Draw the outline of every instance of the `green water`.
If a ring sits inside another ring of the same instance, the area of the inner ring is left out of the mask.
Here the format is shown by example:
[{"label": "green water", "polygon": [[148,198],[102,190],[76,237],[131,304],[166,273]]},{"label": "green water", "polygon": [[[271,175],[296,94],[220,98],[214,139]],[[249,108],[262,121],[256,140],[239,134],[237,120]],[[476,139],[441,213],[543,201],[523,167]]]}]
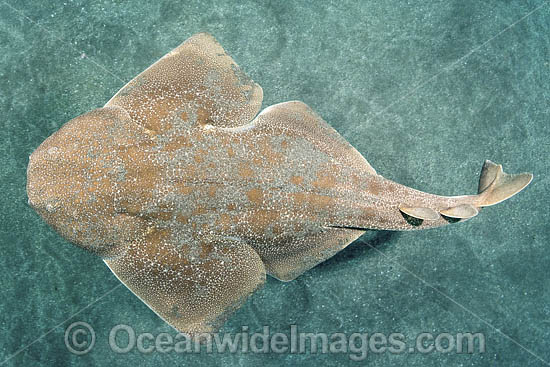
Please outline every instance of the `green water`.
[{"label": "green water", "polygon": [[[162,365],[229,366],[330,365],[399,365],[538,366],[550,363],[550,236],[548,207],[550,135],[550,3],[541,0],[369,1],[256,1],[26,1],[0,1],[0,41],[1,191],[0,364],[5,366],[68,365],[158,366]],[[352,361],[350,349],[342,353],[275,351],[268,353],[245,351],[215,353],[140,352],[137,348],[120,355],[109,346],[109,335],[115,325],[128,324],[138,334],[176,333],[117,281],[100,259],[66,243],[45,224],[27,204],[25,189],[28,155],[67,120],[104,104],[122,85],[189,36],[200,31],[211,32],[247,73],[264,88],[264,106],[295,99],[305,101],[357,148],[383,176],[424,191],[447,195],[474,194],[482,162],[487,158],[504,165],[505,172],[533,172],[536,178],[525,191],[498,206],[487,208],[471,221],[433,230],[412,233],[371,232],[334,257],[291,282],[285,284],[270,278],[224,326],[222,333],[260,332],[268,325],[270,334],[289,333],[292,324],[302,333],[344,333],[349,340],[352,333],[401,333],[406,340],[406,348],[400,353],[370,351],[361,362]],[[482,333],[486,351],[469,353],[408,351],[422,332],[453,337],[460,333]],[[86,322],[95,330],[95,346],[85,355],[71,354],[64,342],[65,329],[74,322]]]}]

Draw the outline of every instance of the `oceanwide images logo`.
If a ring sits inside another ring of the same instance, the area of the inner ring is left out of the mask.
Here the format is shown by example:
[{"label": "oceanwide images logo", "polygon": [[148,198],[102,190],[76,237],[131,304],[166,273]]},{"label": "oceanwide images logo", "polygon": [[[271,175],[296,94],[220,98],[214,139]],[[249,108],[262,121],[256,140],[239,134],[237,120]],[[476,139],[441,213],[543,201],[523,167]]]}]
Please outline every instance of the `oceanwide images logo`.
[{"label": "oceanwide images logo", "polygon": [[[269,326],[264,326],[261,331],[252,332],[244,325],[239,333],[202,333],[193,337],[183,333],[159,333],[155,335],[147,332],[137,333],[131,326],[120,324],[113,327],[106,337],[110,348],[114,353],[124,354],[134,350],[146,354],[155,353],[266,353],[293,354],[304,353],[315,354],[340,353],[347,354],[351,360],[358,361],[366,359],[369,353],[390,353],[394,354],[413,353],[485,353],[485,338],[483,333],[440,333],[436,335],[429,333],[421,333],[412,338],[408,338],[402,333],[397,332],[388,334],[380,333],[342,333],[304,332],[298,329],[298,325],[291,325],[287,332],[271,332]],[[83,355],[92,351],[96,342],[95,330],[86,322],[75,322],[66,329],[64,337],[66,346],[71,353]]]}]

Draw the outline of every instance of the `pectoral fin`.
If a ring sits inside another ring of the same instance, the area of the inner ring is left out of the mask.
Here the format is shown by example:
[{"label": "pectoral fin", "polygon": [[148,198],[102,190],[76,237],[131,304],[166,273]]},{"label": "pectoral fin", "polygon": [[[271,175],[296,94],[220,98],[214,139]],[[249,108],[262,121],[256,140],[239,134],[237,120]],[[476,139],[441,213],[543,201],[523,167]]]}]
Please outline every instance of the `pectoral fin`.
[{"label": "pectoral fin", "polygon": [[200,33],[193,36],[152,65],[127,84],[108,102],[106,106],[118,106],[127,110],[133,120],[150,131],[161,133],[167,130],[209,125],[219,127],[236,127],[250,122],[260,109],[263,97],[262,88],[246,75],[213,37],[206,33]]},{"label": "pectoral fin", "polygon": [[225,239],[221,240],[213,239],[205,240],[199,244],[175,246],[168,243],[169,235],[158,233],[143,241],[132,244],[125,253],[114,259],[106,259],[105,262],[116,276],[136,295],[164,320],[179,331],[193,335],[205,332],[214,332],[221,326],[230,313],[237,309],[251,293],[264,283],[266,276],[264,266],[259,256],[250,246],[237,240]]}]

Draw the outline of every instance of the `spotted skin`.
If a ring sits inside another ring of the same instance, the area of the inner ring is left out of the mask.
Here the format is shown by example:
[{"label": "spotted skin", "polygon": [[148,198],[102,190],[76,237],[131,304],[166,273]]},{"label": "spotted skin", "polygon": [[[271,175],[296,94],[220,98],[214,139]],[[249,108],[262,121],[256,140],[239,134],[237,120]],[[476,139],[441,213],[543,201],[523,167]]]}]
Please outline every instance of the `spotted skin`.
[{"label": "spotted skin", "polygon": [[[100,256],[119,279],[154,311],[176,329],[193,334],[214,331],[256,289],[264,283],[266,273],[288,282],[333,255],[369,229],[407,230],[447,225],[450,219],[440,215],[429,220],[411,217],[403,212],[423,213],[417,207],[430,213],[452,208],[466,209],[480,201],[479,196],[445,197],[428,194],[401,185],[379,176],[364,158],[332,128],[302,102],[287,102],[268,107],[259,114],[263,89],[243,73],[217,42],[208,34],[197,34],[129,82],[105,106],[73,119],[41,144],[30,157],[27,188],[30,205],[64,238]],[[454,209],[448,213],[470,212]]]}]

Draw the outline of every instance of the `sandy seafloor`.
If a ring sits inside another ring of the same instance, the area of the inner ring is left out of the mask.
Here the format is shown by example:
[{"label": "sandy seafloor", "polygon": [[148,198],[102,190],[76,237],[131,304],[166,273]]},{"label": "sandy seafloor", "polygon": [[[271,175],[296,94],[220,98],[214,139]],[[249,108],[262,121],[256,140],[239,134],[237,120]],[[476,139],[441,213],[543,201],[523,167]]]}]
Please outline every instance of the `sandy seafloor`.
[{"label": "sandy seafloor", "polygon": [[[34,1],[0,0],[1,221],[0,226],[0,365],[13,366],[139,366],[188,365],[192,366],[369,365],[541,366],[550,361],[550,231],[549,226],[550,80],[550,3],[541,0],[351,1]],[[475,193],[482,162],[487,158],[504,165],[505,172],[533,172],[536,178],[526,190],[504,203],[485,209],[472,221],[423,232],[369,232],[335,257],[286,284],[270,278],[225,325],[222,333],[257,332],[290,333],[290,325],[296,325],[298,332],[333,333],[403,334],[407,345],[401,353],[368,351],[365,359],[356,363],[349,357],[360,353],[280,352],[190,353],[141,352],[135,348],[122,355],[109,348],[108,335],[117,324],[130,325],[137,334],[176,333],[124,287],[114,277],[100,259],[68,244],[48,227],[28,205],[25,189],[28,156],[41,142],[71,118],[102,105],[126,82],[195,32],[210,31],[248,74],[264,88],[264,106],[293,99],[306,102],[358,149],[383,176],[421,190],[448,195]],[[418,334],[425,332],[448,340],[460,333],[483,333],[486,351],[471,353],[410,351]],[[93,349],[83,356],[70,353],[64,343],[65,329],[74,322],[87,322],[97,335]]]}]

